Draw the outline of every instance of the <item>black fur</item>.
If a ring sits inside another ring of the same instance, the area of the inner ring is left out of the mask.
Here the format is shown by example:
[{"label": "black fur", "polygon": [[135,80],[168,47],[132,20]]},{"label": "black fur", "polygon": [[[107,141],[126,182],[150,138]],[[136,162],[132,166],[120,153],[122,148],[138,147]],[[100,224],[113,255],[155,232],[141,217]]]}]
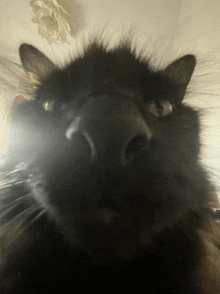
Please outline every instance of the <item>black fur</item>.
[{"label": "black fur", "polygon": [[[206,226],[211,211],[210,204],[212,188],[207,175],[199,163],[200,135],[199,117],[196,111],[186,106],[182,102],[195,65],[195,58],[190,54],[172,63],[163,71],[151,71],[147,62],[138,60],[128,46],[123,46],[107,52],[104,46],[95,43],[88,48],[83,57],[78,58],[63,69],[58,68],[34,47],[23,44],[20,48],[21,61],[35,95],[35,100],[21,103],[14,111],[7,159],[2,171],[0,220],[1,258],[0,270],[1,278],[0,293],[51,293],[55,290],[59,293],[87,293],[99,291],[101,293],[148,293],[203,294],[208,293],[198,281],[200,277],[199,263],[205,254],[205,247],[199,232]],[[123,152],[125,163],[119,163],[117,143],[109,137],[121,139],[115,133],[123,124],[124,115],[120,108],[115,116],[115,124],[108,118],[111,123],[111,128],[105,128],[108,115],[114,112],[115,104],[123,103],[132,114],[129,123],[132,131],[139,118],[150,130],[151,136],[145,132],[137,133],[127,144]],[[79,131],[71,139],[67,139],[67,131],[77,117],[84,117],[85,112],[88,117],[88,124],[97,126],[97,142],[111,142],[100,153],[101,158],[91,162],[91,147]],[[163,115],[164,100],[173,108],[170,113]],[[45,103],[54,103],[51,111],[45,110]]]}]

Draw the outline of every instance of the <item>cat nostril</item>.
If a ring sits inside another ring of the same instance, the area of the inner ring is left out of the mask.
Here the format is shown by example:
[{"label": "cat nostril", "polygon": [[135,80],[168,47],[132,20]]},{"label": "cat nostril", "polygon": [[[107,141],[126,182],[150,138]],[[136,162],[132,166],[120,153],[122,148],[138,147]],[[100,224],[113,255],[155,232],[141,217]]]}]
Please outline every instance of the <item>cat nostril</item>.
[{"label": "cat nostril", "polygon": [[133,156],[137,154],[140,151],[146,149],[149,143],[148,139],[146,134],[142,133],[144,134],[139,134],[131,138],[126,147],[125,152],[125,157],[127,161],[131,160]]}]

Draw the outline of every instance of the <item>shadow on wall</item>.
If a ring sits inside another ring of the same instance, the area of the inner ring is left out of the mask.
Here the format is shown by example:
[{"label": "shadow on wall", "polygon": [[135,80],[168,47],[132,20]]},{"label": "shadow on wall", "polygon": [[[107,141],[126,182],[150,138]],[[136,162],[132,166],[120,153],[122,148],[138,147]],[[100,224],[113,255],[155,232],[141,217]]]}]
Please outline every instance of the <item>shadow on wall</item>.
[{"label": "shadow on wall", "polygon": [[32,22],[37,24],[38,28],[38,33],[42,38],[47,40],[48,44],[57,43],[71,43],[72,37],[84,26],[82,21],[83,17],[82,12],[79,5],[74,1],[74,3],[67,3],[67,1],[45,0],[32,0],[30,3],[31,14],[32,18],[31,17]]}]

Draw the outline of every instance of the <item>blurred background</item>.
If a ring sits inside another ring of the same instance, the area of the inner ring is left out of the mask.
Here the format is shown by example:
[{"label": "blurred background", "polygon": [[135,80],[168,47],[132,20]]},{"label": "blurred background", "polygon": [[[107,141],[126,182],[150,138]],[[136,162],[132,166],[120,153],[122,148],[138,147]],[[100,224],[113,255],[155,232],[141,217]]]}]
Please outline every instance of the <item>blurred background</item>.
[{"label": "blurred background", "polygon": [[195,54],[197,58],[197,66],[188,89],[184,102],[200,110],[202,126],[202,141],[201,160],[210,172],[211,177],[219,190],[220,184],[220,16],[220,0],[215,0],[70,0],[0,0],[0,138],[0,153],[4,153],[7,142],[7,132],[13,106],[24,98],[31,99],[25,75],[21,67],[18,51],[20,44],[25,43],[32,44],[42,51],[57,64],[62,65],[79,53],[82,47],[82,38],[85,42],[92,36],[103,33],[111,48],[124,36],[132,38],[135,46],[142,55],[151,57],[152,66],[156,68],[162,68],[175,59],[185,54]]}]

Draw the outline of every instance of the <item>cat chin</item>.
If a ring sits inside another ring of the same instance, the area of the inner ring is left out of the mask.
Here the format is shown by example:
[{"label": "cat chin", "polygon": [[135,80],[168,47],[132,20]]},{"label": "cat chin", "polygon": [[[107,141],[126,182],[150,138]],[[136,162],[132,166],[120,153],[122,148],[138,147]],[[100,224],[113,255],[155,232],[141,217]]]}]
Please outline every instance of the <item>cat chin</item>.
[{"label": "cat chin", "polygon": [[71,250],[75,255],[75,252],[82,252],[90,261],[94,259],[99,263],[109,263],[120,261],[132,260],[134,259],[143,252],[154,245],[157,240],[157,236],[161,236],[168,229],[178,228],[178,217],[177,213],[171,218],[164,215],[164,211],[156,210],[153,206],[135,205],[131,206],[121,211],[114,212],[107,209],[101,209],[93,213],[90,212],[90,218],[84,219],[78,215],[78,219],[74,221],[67,217],[62,219],[59,228],[64,236],[64,242]]}]

